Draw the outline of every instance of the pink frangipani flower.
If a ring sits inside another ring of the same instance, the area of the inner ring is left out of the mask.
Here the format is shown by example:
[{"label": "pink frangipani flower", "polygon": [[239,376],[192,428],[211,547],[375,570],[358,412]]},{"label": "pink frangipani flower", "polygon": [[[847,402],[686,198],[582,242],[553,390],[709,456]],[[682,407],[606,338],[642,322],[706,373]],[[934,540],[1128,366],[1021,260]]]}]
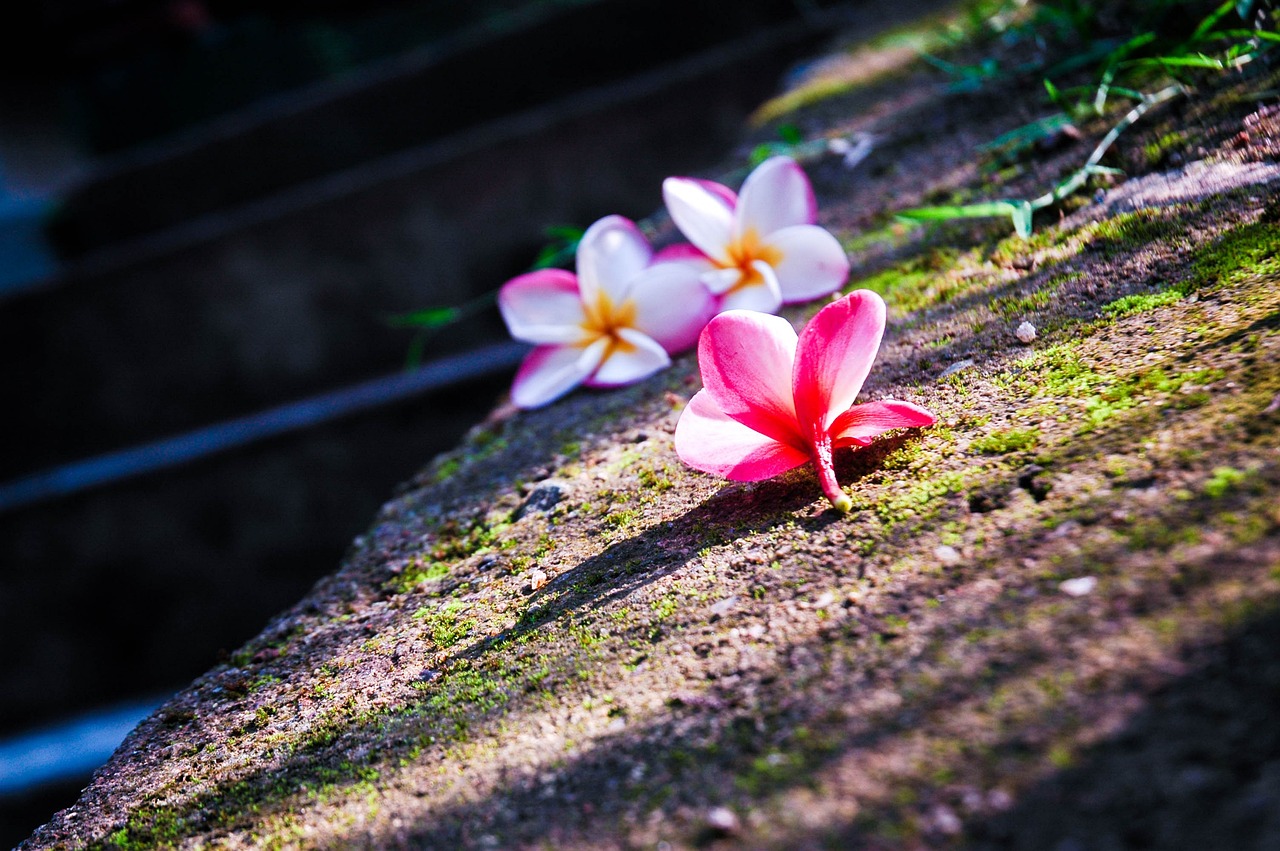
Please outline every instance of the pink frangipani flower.
[{"label": "pink frangipani flower", "polygon": [[686,262],[700,270],[703,282],[720,299],[719,310],[746,309],[775,313],[782,304],[811,300],[835,292],[847,279],[850,264],[839,242],[827,231],[816,225],[816,204],[810,183],[801,168],[787,156],[775,156],[765,161],[746,178],[739,196],[723,185],[709,181],[676,177],[667,178],[663,184],[664,201],[674,223],[692,244],[665,249],[660,258]]},{"label": "pink frangipani flower", "polygon": [[887,315],[883,300],[871,290],[858,290],[823,307],[797,337],[789,322],[779,317],[751,311],[731,310],[712,319],[700,336],[698,356],[704,386],[683,410],[675,431],[675,448],[682,461],[692,467],[736,481],[757,481],[773,477],[811,460],[824,493],[836,509],[847,512],[853,504],[836,481],[832,456],[834,448],[867,446],[877,435],[895,428],[929,426],[937,420],[931,412],[910,402],[885,400],[853,405],[878,351]]},{"label": "pink frangipani flower", "polygon": [[525,409],[545,405],[580,384],[598,387],[618,386],[644,379],[670,364],[669,354],[691,347],[714,310],[714,299],[689,266],[676,263],[651,263],[653,254],[647,241],[631,221],[618,215],[597,220],[583,235],[576,253],[577,275],[560,269],[541,269],[509,280],[498,293],[498,307],[512,337],[536,345],[518,370],[511,392],[514,404]]}]

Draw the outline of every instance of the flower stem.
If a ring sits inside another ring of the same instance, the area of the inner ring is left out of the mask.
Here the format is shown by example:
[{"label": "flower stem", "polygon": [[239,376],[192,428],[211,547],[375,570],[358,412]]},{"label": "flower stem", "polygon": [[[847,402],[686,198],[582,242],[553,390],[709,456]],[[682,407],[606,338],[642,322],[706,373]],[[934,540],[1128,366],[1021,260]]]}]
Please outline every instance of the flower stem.
[{"label": "flower stem", "polygon": [[812,443],[812,458],[823,492],[836,510],[846,514],[852,507],[852,500],[840,487],[835,475],[831,440],[830,435],[824,432],[815,436]]}]

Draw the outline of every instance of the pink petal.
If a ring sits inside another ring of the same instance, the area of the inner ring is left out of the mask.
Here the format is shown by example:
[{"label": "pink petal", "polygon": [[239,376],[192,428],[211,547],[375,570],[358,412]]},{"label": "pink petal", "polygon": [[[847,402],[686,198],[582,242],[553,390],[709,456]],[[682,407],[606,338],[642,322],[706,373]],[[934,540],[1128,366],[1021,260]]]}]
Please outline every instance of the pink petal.
[{"label": "pink petal", "polygon": [[643,271],[631,283],[630,294],[636,309],[633,327],[655,340],[670,354],[695,346],[702,329],[716,312],[718,301],[701,282],[699,270],[691,264],[679,263],[658,263]]},{"label": "pink petal", "polygon": [[632,221],[617,215],[602,218],[590,226],[582,237],[577,250],[576,265],[583,302],[594,304],[598,292],[603,291],[616,304],[626,299],[628,286],[633,278],[648,266],[652,255],[651,247]]},{"label": "pink petal", "polygon": [[768,244],[782,255],[774,267],[785,304],[809,301],[836,291],[847,281],[850,266],[848,259],[838,240],[826,230],[814,225],[797,225],[774,232],[768,238]]},{"label": "pink petal", "polygon": [[797,428],[791,389],[792,369],[796,348],[796,334],[788,322],[778,317],[752,311],[735,310],[715,316],[702,333],[698,346],[699,362],[704,386],[721,411],[736,421],[775,440],[798,447],[807,445]]},{"label": "pink petal", "polygon": [[657,372],[670,364],[670,358],[659,343],[642,333],[630,328],[620,328],[615,333],[628,345],[611,347],[598,368],[585,383],[593,387],[614,387],[637,382]]},{"label": "pink petal", "polygon": [[884,301],[871,290],[859,290],[822,308],[803,330],[798,343],[794,374],[795,409],[800,423],[823,430],[828,429],[837,416],[851,407],[866,378],[879,347],[884,328],[886,311]]},{"label": "pink petal", "polygon": [[737,207],[738,200],[738,194],[728,187],[715,181],[697,178],[685,178],[693,181],[707,191],[721,200],[731,210]]},{"label": "pink petal", "polygon": [[595,371],[606,351],[603,340],[584,348],[576,346],[539,346],[528,355],[517,372],[511,392],[512,401],[520,408],[533,408],[542,406],[560,397],[583,381]]},{"label": "pink petal", "polygon": [[654,264],[670,262],[680,262],[701,265],[705,268],[716,268],[707,256],[701,251],[690,243],[677,243],[666,247],[656,252],[651,262]]},{"label": "pink petal", "polygon": [[731,238],[734,219],[732,206],[726,202],[722,193],[708,189],[708,182],[684,178],[670,177],[663,182],[664,201],[675,224],[690,242],[708,256],[719,263],[729,263],[726,250]]},{"label": "pink petal", "polygon": [[854,406],[838,416],[831,427],[833,441],[838,445],[866,445],[875,437],[892,429],[930,426],[936,422],[936,416],[926,409],[912,403],[894,400],[883,400]]},{"label": "pink petal", "polygon": [[721,312],[733,309],[750,310],[766,313],[776,313],[782,305],[782,297],[778,283],[772,267],[762,261],[754,261],[753,266],[760,275],[760,282],[739,288],[722,296],[720,307]]},{"label": "pink petal", "polygon": [[718,406],[709,392],[704,389],[696,394],[683,411],[676,427],[674,439],[677,454],[684,463],[696,469],[722,476],[735,481],[756,481],[771,478],[806,462],[807,454],[789,445],[769,438],[728,417]]},{"label": "pink petal", "polygon": [[501,289],[498,296],[498,307],[511,335],[517,339],[536,344],[569,344],[581,341],[585,335],[582,326],[585,315],[576,277],[572,273],[557,269],[545,269],[519,276],[508,281]]},{"label": "pink petal", "polygon": [[736,209],[736,228],[734,235],[739,236],[752,229],[764,240],[777,230],[795,225],[810,224],[816,221],[817,206],[809,181],[801,168],[790,157],[776,156],[767,160],[755,169],[744,182]]}]

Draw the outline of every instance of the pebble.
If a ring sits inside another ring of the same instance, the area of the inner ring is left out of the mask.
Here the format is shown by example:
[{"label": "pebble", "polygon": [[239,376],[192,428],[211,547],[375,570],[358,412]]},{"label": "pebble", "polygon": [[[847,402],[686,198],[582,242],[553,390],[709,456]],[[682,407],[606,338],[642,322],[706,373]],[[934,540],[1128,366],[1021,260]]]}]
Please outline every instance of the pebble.
[{"label": "pebble", "polygon": [[729,612],[736,604],[738,599],[735,595],[727,598],[723,599],[712,605],[710,611],[713,616],[723,616]]},{"label": "pebble", "polygon": [[1029,321],[1023,321],[1017,328],[1014,333],[1018,340],[1024,344],[1028,344],[1034,341],[1037,337],[1037,330]]},{"label": "pebble", "polygon": [[529,587],[531,591],[536,591],[548,584],[549,579],[547,574],[543,571],[539,569],[535,569],[529,575]]},{"label": "pebble", "polygon": [[963,823],[953,810],[945,805],[940,804],[934,808],[931,814],[931,819],[936,829],[941,833],[952,836],[957,835],[963,830]]},{"label": "pebble", "polygon": [[955,547],[948,545],[940,545],[933,550],[935,558],[946,566],[953,566],[960,563],[962,559],[961,553]]},{"label": "pebble", "polygon": [[1096,577],[1090,576],[1085,576],[1066,580],[1059,584],[1059,589],[1064,593],[1074,597],[1079,597],[1088,595],[1097,587],[1097,581]]},{"label": "pebble", "polygon": [[548,480],[538,484],[515,513],[514,517],[517,521],[531,512],[548,512],[560,502],[570,489],[567,482],[555,480]]},{"label": "pebble", "polygon": [[967,368],[974,366],[977,362],[972,359],[965,359],[956,362],[947,367],[940,375],[939,378],[945,378],[957,373]]},{"label": "pebble", "polygon": [[707,826],[714,831],[727,835],[736,833],[741,829],[740,821],[735,812],[727,807],[722,806],[713,808],[707,812],[706,817]]}]

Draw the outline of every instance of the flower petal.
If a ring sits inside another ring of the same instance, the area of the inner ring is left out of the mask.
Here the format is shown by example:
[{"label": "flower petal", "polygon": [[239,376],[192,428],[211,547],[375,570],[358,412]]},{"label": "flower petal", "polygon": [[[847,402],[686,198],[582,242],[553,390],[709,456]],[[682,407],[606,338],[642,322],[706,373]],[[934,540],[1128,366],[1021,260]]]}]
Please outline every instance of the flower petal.
[{"label": "flower petal", "polygon": [[726,251],[733,229],[734,216],[732,206],[726,202],[724,194],[707,188],[709,182],[677,177],[669,177],[663,183],[664,202],[675,224],[691,243],[716,262],[725,264],[730,261]]},{"label": "flower petal", "polygon": [[850,265],[848,259],[838,240],[826,230],[815,225],[797,225],[779,230],[769,235],[768,244],[780,254],[781,258],[774,267],[785,303],[808,301],[835,292],[847,281]]},{"label": "flower petal", "polygon": [[743,273],[737,266],[724,268],[717,267],[704,272],[700,276],[701,281],[708,291],[716,295],[723,295],[735,288],[742,281]]},{"label": "flower petal", "polygon": [[706,389],[696,393],[682,413],[676,427],[674,439],[677,454],[684,463],[696,469],[722,476],[735,481],[756,481],[771,478],[806,462],[807,454],[785,443],[781,443],[755,431],[727,416]]},{"label": "flower petal", "polygon": [[763,239],[776,231],[793,225],[812,224],[816,221],[817,207],[810,183],[802,169],[788,156],[775,156],[762,163],[744,181],[737,205],[734,236],[738,237],[752,229]]},{"label": "flower petal", "polygon": [[885,323],[886,307],[880,296],[869,290],[859,290],[822,308],[803,330],[798,343],[794,374],[794,393],[796,413],[802,425],[828,430],[836,417],[851,407],[866,378],[879,347]]},{"label": "flower petal", "polygon": [[671,361],[667,353],[659,343],[646,335],[632,328],[620,328],[615,332],[625,345],[613,345],[595,372],[585,383],[592,387],[614,387],[636,382],[653,374],[669,365]]},{"label": "flower petal", "polygon": [[582,341],[586,335],[582,326],[585,315],[576,277],[572,273],[558,269],[544,269],[516,277],[504,284],[498,295],[498,307],[512,337],[535,344],[570,344]]},{"label": "flower petal", "polygon": [[528,355],[517,372],[511,391],[512,401],[520,408],[532,408],[539,407],[557,399],[582,382],[596,370],[605,354],[607,341],[601,340],[587,347],[569,346],[539,346]]},{"label": "flower petal", "polygon": [[642,272],[633,280],[630,288],[632,302],[635,307],[634,328],[655,340],[670,354],[695,346],[702,329],[716,312],[718,301],[701,282],[699,269],[691,264],[671,262],[655,264]]},{"label": "flower petal", "polygon": [[576,265],[583,302],[595,305],[599,292],[603,291],[613,303],[618,304],[627,297],[628,287],[632,279],[649,265],[652,254],[650,246],[633,222],[624,217],[613,215],[602,218],[590,226],[584,234],[577,249]]},{"label": "flower petal", "polygon": [[854,406],[837,417],[831,428],[833,440],[837,445],[866,445],[876,436],[892,429],[930,426],[937,421],[935,415],[926,409],[913,403],[894,400],[882,400]]},{"label": "flower petal", "polygon": [[704,387],[726,415],[749,428],[776,440],[800,448],[807,445],[797,428],[792,393],[792,367],[796,350],[796,334],[786,319],[753,311],[733,310],[714,317],[704,330],[699,341],[698,356]]},{"label": "flower petal", "polygon": [[777,279],[772,268],[762,261],[754,261],[752,265],[759,275],[759,282],[738,288],[726,294],[721,300],[720,312],[733,309],[750,310],[766,313],[777,313],[782,304],[782,298]]},{"label": "flower petal", "polygon": [[656,252],[651,261],[652,264],[671,262],[680,262],[698,264],[707,269],[716,267],[706,255],[695,246],[689,243],[677,243],[665,247]]}]

